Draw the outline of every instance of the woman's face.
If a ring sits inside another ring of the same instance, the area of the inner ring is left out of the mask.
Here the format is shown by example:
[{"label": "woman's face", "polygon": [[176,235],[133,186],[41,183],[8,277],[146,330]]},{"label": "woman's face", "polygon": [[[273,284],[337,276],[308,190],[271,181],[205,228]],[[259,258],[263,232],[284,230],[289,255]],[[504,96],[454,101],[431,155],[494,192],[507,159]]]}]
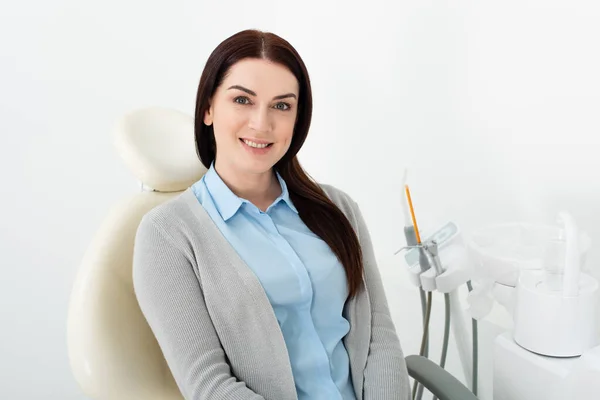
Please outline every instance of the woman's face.
[{"label": "woman's face", "polygon": [[204,116],[204,124],[213,125],[216,144],[216,164],[229,170],[233,170],[238,173],[263,173],[269,171],[286,153],[291,143],[296,119],[299,91],[298,83],[294,75],[284,66],[262,59],[244,59],[233,65],[211,100],[210,106]]}]

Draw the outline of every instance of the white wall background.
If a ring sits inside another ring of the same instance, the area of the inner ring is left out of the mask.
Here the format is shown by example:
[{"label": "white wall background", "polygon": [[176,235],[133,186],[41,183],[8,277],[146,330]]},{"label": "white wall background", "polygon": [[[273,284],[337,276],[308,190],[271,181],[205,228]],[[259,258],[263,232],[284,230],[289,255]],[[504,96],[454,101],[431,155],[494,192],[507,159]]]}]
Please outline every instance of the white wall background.
[{"label": "white wall background", "polygon": [[[138,184],[113,151],[110,133],[116,119],[132,109],[154,105],[172,107],[192,114],[198,79],[207,56],[220,41],[240,29],[253,28],[274,31],[290,41],[302,55],[312,76],[315,110],[311,133],[299,157],[313,177],[346,190],[360,203],[370,226],[394,317],[406,353],[418,353],[420,315],[417,290],[410,285],[393,252],[404,242],[401,234],[400,185],[403,169],[409,166],[412,196],[423,227],[451,218],[466,231],[494,222],[517,220],[553,223],[558,209],[568,209],[596,242],[600,241],[600,117],[600,55],[598,51],[600,7],[595,1],[554,0],[460,1],[369,1],[350,6],[346,2],[216,1],[29,1],[5,3],[0,12],[0,146],[2,203],[0,305],[0,399],[84,399],[69,370],[65,337],[66,314],[70,289],[84,251],[110,206],[121,196],[138,190]],[[449,369],[462,379],[454,349],[450,354]],[[590,255],[590,264],[600,264],[600,249],[596,246]],[[435,316],[434,335],[441,337],[441,316]]]}]

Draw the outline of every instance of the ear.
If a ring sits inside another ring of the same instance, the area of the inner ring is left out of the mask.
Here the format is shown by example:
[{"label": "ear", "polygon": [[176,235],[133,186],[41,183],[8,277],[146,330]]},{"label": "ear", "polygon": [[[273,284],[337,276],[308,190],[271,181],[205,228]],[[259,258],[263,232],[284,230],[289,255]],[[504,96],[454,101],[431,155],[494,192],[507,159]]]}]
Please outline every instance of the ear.
[{"label": "ear", "polygon": [[204,116],[203,121],[204,119],[204,124],[208,126],[212,125],[213,121],[213,117],[212,106],[209,106],[208,110],[206,110]]}]

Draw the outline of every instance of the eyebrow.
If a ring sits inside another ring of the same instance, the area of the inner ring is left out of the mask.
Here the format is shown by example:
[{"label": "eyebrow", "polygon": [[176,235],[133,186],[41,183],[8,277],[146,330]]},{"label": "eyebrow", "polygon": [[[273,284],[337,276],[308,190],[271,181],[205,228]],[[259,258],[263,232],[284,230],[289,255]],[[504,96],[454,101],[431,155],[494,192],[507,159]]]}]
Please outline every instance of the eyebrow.
[{"label": "eyebrow", "polygon": [[[235,89],[243,91],[253,96],[257,96],[255,92],[240,85],[234,85],[230,87],[229,86],[228,90]],[[277,100],[292,97],[296,99],[297,99],[297,96],[293,93],[286,93],[288,94],[279,95],[274,97],[273,100]]]}]

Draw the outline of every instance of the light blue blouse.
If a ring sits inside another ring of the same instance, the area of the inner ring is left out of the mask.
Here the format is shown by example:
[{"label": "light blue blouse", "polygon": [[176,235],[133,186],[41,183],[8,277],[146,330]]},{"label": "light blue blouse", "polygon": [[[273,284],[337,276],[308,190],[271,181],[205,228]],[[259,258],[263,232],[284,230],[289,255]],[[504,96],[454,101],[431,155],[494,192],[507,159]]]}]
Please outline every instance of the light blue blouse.
[{"label": "light blue blouse", "polygon": [[345,271],[335,255],[325,242],[307,228],[290,198],[285,181],[277,174],[283,193],[263,212],[250,202],[235,195],[222,180],[216,171],[213,164],[202,178],[191,187],[195,195],[225,237],[261,282],[273,308],[282,331],[289,355],[299,400],[355,400],[349,369],[349,360],[342,339],[349,331],[350,325],[341,314],[348,295]]}]

